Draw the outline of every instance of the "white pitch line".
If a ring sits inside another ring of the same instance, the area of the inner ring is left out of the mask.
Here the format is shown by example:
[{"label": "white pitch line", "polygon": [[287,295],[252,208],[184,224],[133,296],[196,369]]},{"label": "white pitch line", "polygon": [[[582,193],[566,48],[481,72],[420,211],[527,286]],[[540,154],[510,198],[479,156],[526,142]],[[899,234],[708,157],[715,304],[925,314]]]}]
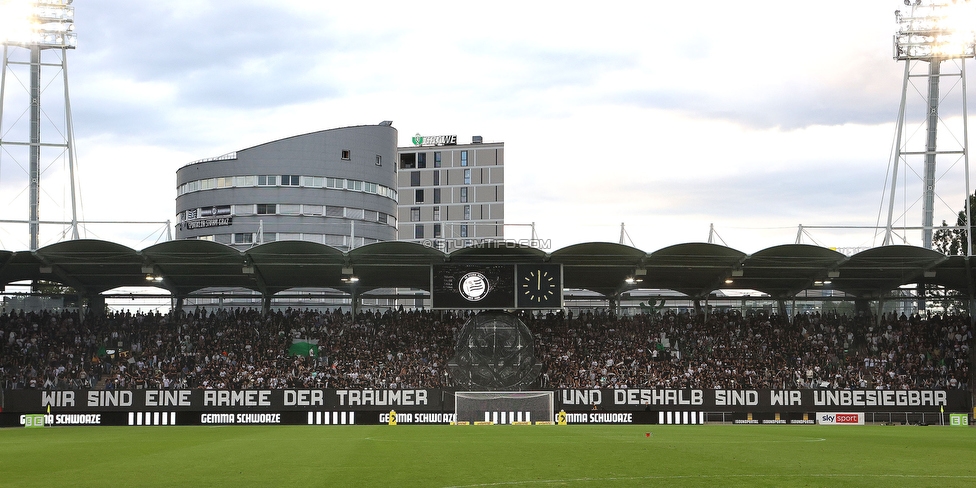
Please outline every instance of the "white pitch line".
[{"label": "white pitch line", "polygon": [[513,486],[554,483],[582,482],[631,481],[635,480],[702,479],[757,478],[870,478],[929,479],[971,479],[976,480],[976,475],[926,475],[872,474],[787,474],[779,475],[757,474],[753,475],[746,474],[742,475],[684,475],[662,476],[643,476],[623,477],[587,478],[512,481],[463,485],[451,485],[443,488],[467,488],[501,486]]}]

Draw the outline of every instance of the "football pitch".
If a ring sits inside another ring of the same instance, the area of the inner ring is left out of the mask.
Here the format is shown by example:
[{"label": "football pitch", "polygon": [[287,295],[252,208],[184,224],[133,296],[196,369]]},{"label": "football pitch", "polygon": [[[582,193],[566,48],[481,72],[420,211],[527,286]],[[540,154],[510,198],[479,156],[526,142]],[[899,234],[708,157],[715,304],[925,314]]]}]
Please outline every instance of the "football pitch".
[{"label": "football pitch", "polygon": [[234,426],[205,427],[72,427],[0,430],[0,486],[363,486],[510,487],[571,486],[595,487],[660,486],[725,486],[976,487],[976,430],[969,428],[902,426],[746,426],[720,425],[690,426],[643,425],[635,426]]}]

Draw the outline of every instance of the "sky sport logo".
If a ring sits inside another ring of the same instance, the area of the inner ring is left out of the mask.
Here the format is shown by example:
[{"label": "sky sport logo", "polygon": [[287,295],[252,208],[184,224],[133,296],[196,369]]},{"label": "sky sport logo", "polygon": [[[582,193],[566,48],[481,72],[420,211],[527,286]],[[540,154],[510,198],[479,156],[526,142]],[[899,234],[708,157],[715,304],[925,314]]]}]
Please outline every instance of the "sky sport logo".
[{"label": "sky sport logo", "polygon": [[818,415],[819,423],[825,425],[863,425],[863,415],[859,413],[819,413]]}]

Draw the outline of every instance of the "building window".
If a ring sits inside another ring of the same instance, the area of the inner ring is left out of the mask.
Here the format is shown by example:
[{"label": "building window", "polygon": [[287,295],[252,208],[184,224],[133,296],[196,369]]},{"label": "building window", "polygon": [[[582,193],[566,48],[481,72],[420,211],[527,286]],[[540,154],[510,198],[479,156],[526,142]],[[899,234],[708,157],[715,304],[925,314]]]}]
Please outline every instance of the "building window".
[{"label": "building window", "polygon": [[438,238],[442,237],[441,234],[441,224],[438,223],[433,225],[433,236],[434,238]]},{"label": "building window", "polygon": [[464,205],[463,210],[463,220],[471,220],[471,205]]},{"label": "building window", "polygon": [[463,186],[460,190],[460,203],[467,203],[468,201],[468,188],[464,187]]},{"label": "building window", "polygon": [[417,153],[417,169],[426,168],[426,159],[427,153],[423,152],[421,153]]},{"label": "building window", "polygon": [[410,173],[410,186],[420,186],[421,178],[421,173],[418,171],[414,171]]},{"label": "building window", "polygon": [[441,203],[441,189],[439,188],[434,188],[433,191],[433,204],[437,204]]},{"label": "building window", "polygon": [[234,176],[234,187],[240,187],[253,186],[257,184],[256,176]]},{"label": "building window", "polygon": [[238,216],[247,215],[254,215],[254,205],[250,204],[245,205],[233,205],[233,214]]},{"label": "building window", "polygon": [[279,208],[279,213],[282,215],[299,215],[301,210],[301,205],[297,204],[281,204]]},{"label": "building window", "polygon": [[438,151],[437,151],[435,152],[434,153],[434,166],[435,168],[439,168],[441,167],[442,159],[442,153]]},{"label": "building window", "polygon": [[410,211],[410,221],[413,222],[419,222],[420,220],[420,208],[418,207],[412,207]]},{"label": "building window", "polygon": [[346,149],[342,149],[344,150],[341,150],[341,159],[344,160],[350,160],[351,158],[351,150]]},{"label": "building window", "polygon": [[463,184],[467,185],[471,184],[471,170],[469,169],[465,169],[464,172],[463,180]]},{"label": "building window", "polygon": [[433,220],[436,221],[440,221],[441,219],[441,210],[440,206],[437,206],[433,207]]},{"label": "building window", "polygon": [[416,153],[406,153],[400,155],[400,169],[416,169]]},{"label": "building window", "polygon": [[461,166],[468,166],[468,151],[464,150],[465,151],[461,151]]},{"label": "building window", "polygon": [[233,244],[252,244],[254,240],[254,236],[253,233],[234,233],[233,236],[233,241],[232,239]]},{"label": "building window", "polygon": [[300,175],[281,175],[281,186],[300,186],[300,182],[301,178]]},{"label": "building window", "polygon": [[273,215],[277,213],[277,204],[257,204],[257,215]]},{"label": "building window", "polygon": [[460,237],[468,237],[468,225],[466,224],[462,224],[458,227],[460,227]]},{"label": "building window", "polygon": [[302,211],[303,215],[316,216],[322,216],[324,209],[324,205],[312,205],[306,204],[302,206]]},{"label": "building window", "polygon": [[424,190],[422,189],[417,189],[419,190],[415,190],[415,203],[423,203],[424,201]]},{"label": "building window", "polygon": [[345,246],[345,238],[348,236],[338,235],[330,235],[326,234],[324,237],[325,241],[323,242],[327,245],[337,248]]},{"label": "building window", "polygon": [[382,166],[382,156],[380,155],[376,155],[376,160],[375,165],[378,166]]},{"label": "building window", "polygon": [[326,206],[325,213],[325,217],[337,217],[339,218],[344,217],[344,207],[338,206]]},{"label": "building window", "polygon": [[424,238],[424,226],[421,224],[419,224],[415,226],[415,237],[416,239],[420,239]]},{"label": "building window", "polygon": [[257,177],[257,182],[258,186],[277,186],[277,175],[261,175]]},{"label": "building window", "polygon": [[438,169],[437,171],[433,171],[433,185],[435,186],[439,186],[440,184],[440,172]]}]

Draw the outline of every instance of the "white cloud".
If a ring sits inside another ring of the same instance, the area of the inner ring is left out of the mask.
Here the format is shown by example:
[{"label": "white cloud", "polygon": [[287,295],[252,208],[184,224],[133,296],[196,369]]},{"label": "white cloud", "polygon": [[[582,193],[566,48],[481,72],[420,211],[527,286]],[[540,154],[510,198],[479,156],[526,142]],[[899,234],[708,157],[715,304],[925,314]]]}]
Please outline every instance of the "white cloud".
[{"label": "white cloud", "polygon": [[[466,142],[472,134],[506,142],[506,220],[511,223],[536,222],[539,234],[561,246],[589,240],[618,240],[622,221],[636,245],[648,251],[680,242],[705,240],[713,222],[729,245],[747,252],[795,240],[797,225],[875,225],[881,203],[904,66],[890,59],[896,0],[824,5],[777,1],[605,2],[598,5],[548,1],[475,4],[452,2],[323,2],[251,0],[232,3],[184,0],[151,3],[107,0],[75,4],[80,48],[70,53],[71,86],[86,219],[172,220],[176,169],[188,162],[315,130],[393,120],[404,146],[414,133],[453,133]],[[830,245],[861,245],[874,232],[829,235]],[[100,229],[98,238],[131,241],[132,230]],[[15,175],[17,169],[2,167],[0,178]],[[963,199],[947,196],[950,207]]]}]

